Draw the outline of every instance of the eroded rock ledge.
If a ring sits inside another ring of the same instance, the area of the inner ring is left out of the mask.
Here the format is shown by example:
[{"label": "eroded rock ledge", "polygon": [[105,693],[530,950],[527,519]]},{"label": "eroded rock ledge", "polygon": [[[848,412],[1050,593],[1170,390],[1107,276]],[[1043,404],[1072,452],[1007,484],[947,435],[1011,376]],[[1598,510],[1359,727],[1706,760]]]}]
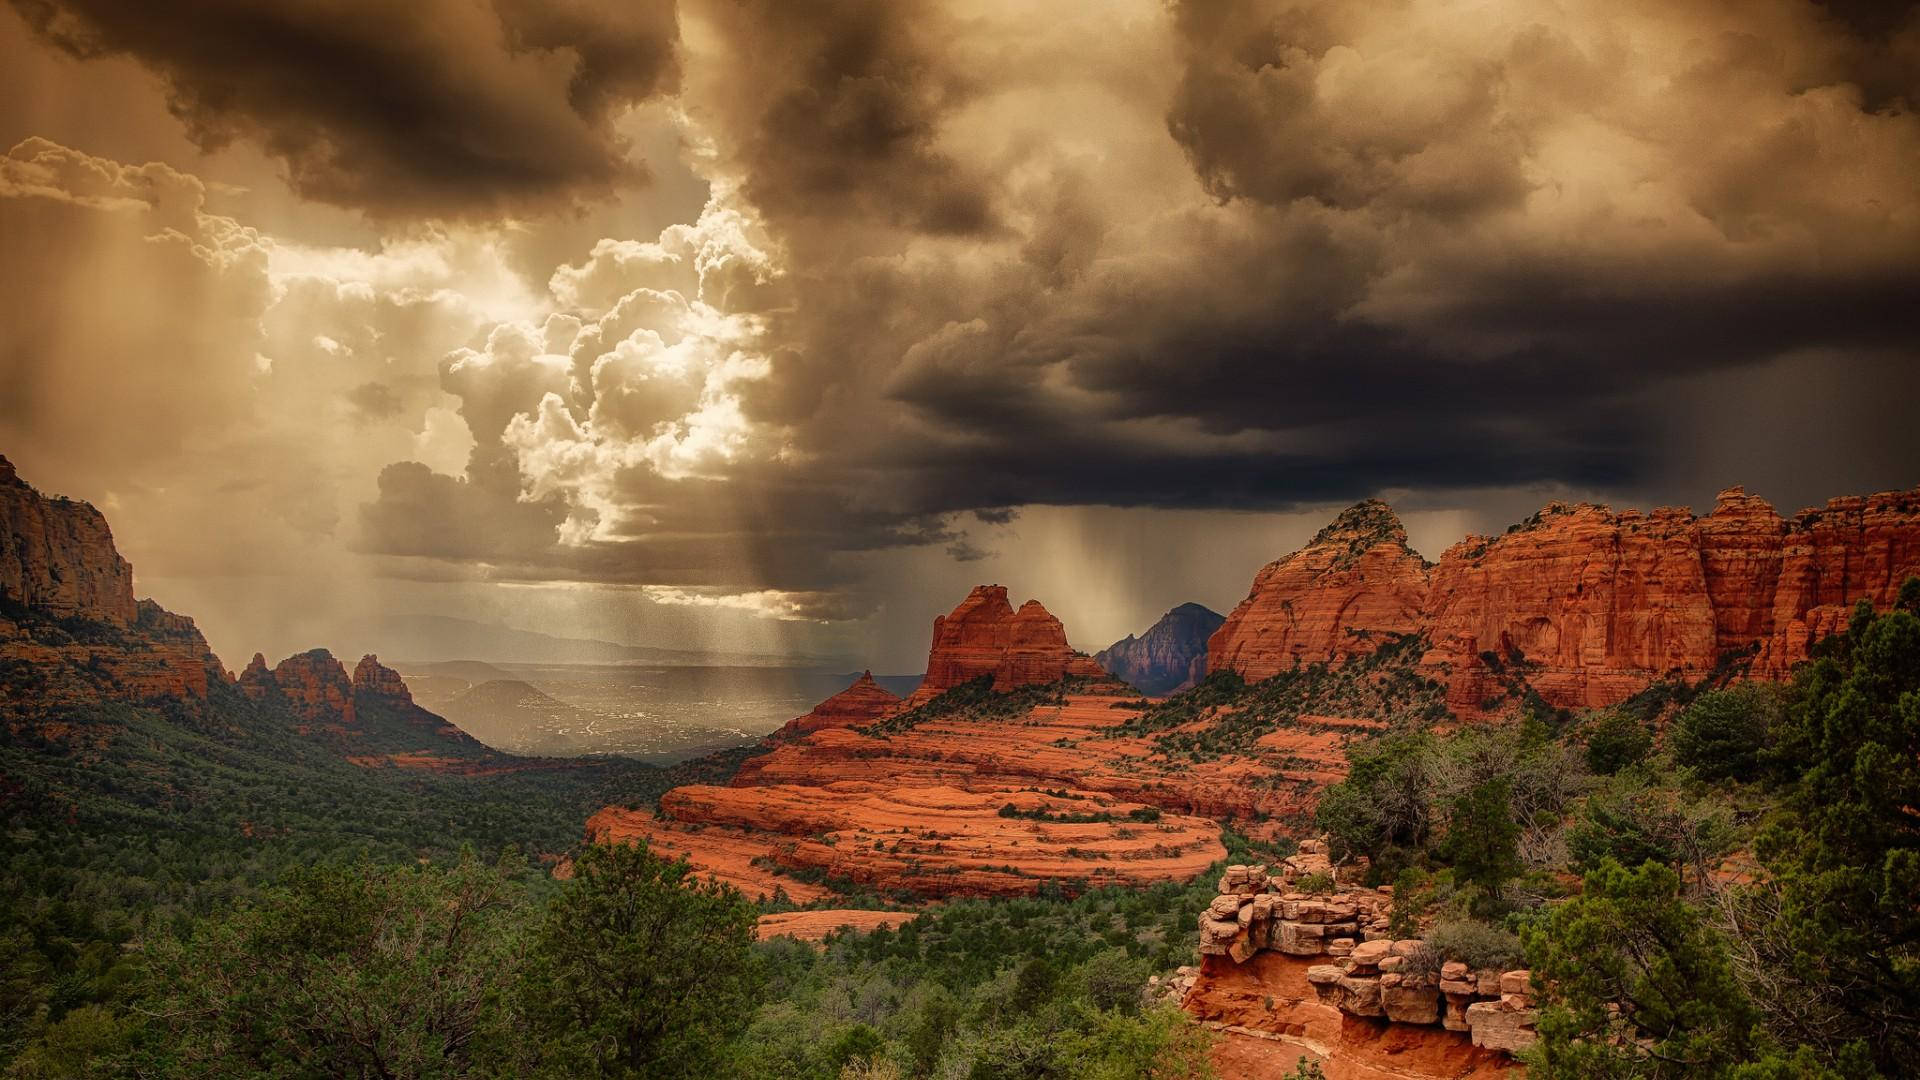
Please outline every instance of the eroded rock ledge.
[{"label": "eroded rock ledge", "polygon": [[1302,881],[1318,886],[1335,879],[1322,842],[1308,840],[1271,874],[1266,866],[1230,866],[1220,881],[1220,893],[1198,920],[1203,968],[1182,975],[1190,982],[1182,990],[1191,1011],[1210,1020],[1195,1000],[1206,996],[1201,984],[1223,963],[1246,966],[1264,951],[1313,961],[1304,978],[1321,1004],[1335,1008],[1344,1016],[1465,1033],[1473,1046],[1513,1054],[1535,1041],[1528,971],[1471,970],[1465,963],[1446,962],[1428,942],[1415,938],[1394,940],[1388,932],[1392,889],[1334,885],[1332,890],[1302,891]]}]

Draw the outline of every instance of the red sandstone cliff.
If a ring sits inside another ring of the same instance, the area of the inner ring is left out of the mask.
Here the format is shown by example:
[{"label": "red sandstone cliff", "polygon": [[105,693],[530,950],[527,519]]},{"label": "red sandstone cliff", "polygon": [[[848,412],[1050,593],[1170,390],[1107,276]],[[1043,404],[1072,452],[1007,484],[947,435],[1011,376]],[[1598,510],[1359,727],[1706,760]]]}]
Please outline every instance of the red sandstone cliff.
[{"label": "red sandstone cliff", "polygon": [[1036,600],[1029,600],[1016,612],[1011,606],[1005,586],[976,586],[949,615],[935,617],[926,676],[922,684],[908,700],[909,706],[924,703],[946,690],[982,676],[993,676],[995,690],[1004,690],[1023,685],[1056,681],[1068,675],[1105,676],[1105,672],[1089,657],[1070,649],[1061,623]]},{"label": "red sandstone cliff", "polygon": [[1428,596],[1428,574],[1425,562],[1407,546],[1404,527],[1386,504],[1370,499],[1343,512],[1305,547],[1261,569],[1250,592],[1209,639],[1208,671],[1235,670],[1250,680],[1264,679],[1299,665],[1337,660],[1373,648],[1371,635],[1419,633]]},{"label": "red sandstone cliff", "polygon": [[1405,549],[1403,530],[1382,503],[1364,503],[1344,513],[1307,547],[1262,569],[1252,591],[1209,642],[1209,670],[1234,670],[1258,680],[1303,663],[1340,660],[1372,646],[1361,630],[1425,634],[1431,644],[1422,666],[1447,683],[1450,707],[1472,713],[1498,699],[1511,679],[1520,675],[1551,704],[1587,708],[1619,702],[1660,677],[1699,678],[1721,664],[1751,657],[1750,674],[1779,679],[1807,655],[1812,641],[1843,626],[1852,605],[1863,597],[1885,608],[1906,576],[1920,573],[1920,490],[1836,499],[1785,522],[1763,501],[1736,488],[1721,493],[1713,512],[1701,519],[1679,509],[1615,513],[1602,506],[1553,504],[1502,536],[1465,538],[1429,569]]},{"label": "red sandstone cliff", "polygon": [[79,616],[125,628],[137,618],[130,564],[118,554],[105,518],[89,504],[60,497],[45,498],[18,477],[14,465],[0,455],[0,590],[11,602],[44,612],[55,618]]},{"label": "red sandstone cliff", "polygon": [[19,478],[12,464],[0,456],[0,659],[18,663],[0,699],[9,712],[32,714],[102,699],[136,702],[171,699],[195,703],[206,700],[210,685],[229,677],[191,619],[170,613],[151,600],[134,601],[131,566],[118,554],[105,518],[89,504],[42,495]]}]

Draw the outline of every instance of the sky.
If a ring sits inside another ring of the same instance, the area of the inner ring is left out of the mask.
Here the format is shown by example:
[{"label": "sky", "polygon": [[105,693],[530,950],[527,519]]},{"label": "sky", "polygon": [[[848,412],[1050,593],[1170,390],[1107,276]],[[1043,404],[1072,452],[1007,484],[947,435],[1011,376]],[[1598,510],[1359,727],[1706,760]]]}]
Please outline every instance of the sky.
[{"label": "sky", "polygon": [[142,593],[195,617],[229,665],[324,644],[347,654],[385,617],[435,614],[646,645],[822,656],[897,673],[921,670],[931,618],[983,581],[1044,602],[1092,652],[1188,600],[1229,610],[1257,572],[1354,500],[1386,497],[1429,559],[1468,532],[1496,532],[1552,499],[1709,508],[1718,489],[1740,483],[1788,512],[1827,498],[1919,483],[1920,7],[1794,0],[1228,0],[1038,5],[1019,0],[554,0],[8,0],[0,12],[0,449],[41,489],[92,501],[108,515]]}]

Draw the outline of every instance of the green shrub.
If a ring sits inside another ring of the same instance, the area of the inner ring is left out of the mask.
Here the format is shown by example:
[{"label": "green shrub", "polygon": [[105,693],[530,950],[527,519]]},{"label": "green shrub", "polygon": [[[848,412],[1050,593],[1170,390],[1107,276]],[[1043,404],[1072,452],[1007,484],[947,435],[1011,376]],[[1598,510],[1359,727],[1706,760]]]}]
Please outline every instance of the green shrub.
[{"label": "green shrub", "polygon": [[1751,780],[1757,778],[1772,729],[1777,726],[1780,704],[1778,694],[1770,688],[1750,683],[1702,694],[1674,722],[1672,744],[1676,760],[1704,779]]},{"label": "green shrub", "polygon": [[1623,712],[1616,711],[1604,714],[1587,732],[1585,760],[1589,769],[1598,775],[1613,775],[1623,768],[1643,760],[1653,747],[1652,733],[1640,720]]},{"label": "green shrub", "polygon": [[1522,943],[1517,936],[1497,927],[1475,920],[1454,920],[1436,924],[1423,938],[1436,952],[1447,960],[1462,962],[1475,969],[1509,970],[1522,964],[1525,955]]},{"label": "green shrub", "polygon": [[1419,868],[1409,867],[1398,874],[1393,883],[1394,889],[1390,914],[1389,934],[1396,939],[1412,938],[1417,932],[1419,920],[1431,905],[1434,895],[1432,876]]},{"label": "green shrub", "polygon": [[1319,895],[1332,894],[1335,890],[1336,884],[1332,876],[1328,874],[1316,873],[1302,876],[1294,884],[1294,888],[1300,892]]}]

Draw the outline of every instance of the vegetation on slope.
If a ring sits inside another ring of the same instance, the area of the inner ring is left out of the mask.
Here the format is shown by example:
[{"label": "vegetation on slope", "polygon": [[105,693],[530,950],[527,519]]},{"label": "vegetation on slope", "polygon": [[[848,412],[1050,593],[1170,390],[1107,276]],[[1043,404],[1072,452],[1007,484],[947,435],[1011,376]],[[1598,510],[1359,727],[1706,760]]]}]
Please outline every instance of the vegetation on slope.
[{"label": "vegetation on slope", "polygon": [[[1338,854],[1367,856],[1373,881],[1393,881],[1396,935],[1438,918],[1426,935],[1439,955],[1477,965],[1519,962],[1521,942],[1543,1007],[1530,1067],[1545,1077],[1856,1077],[1903,1075],[1920,1046],[1920,785],[1920,581],[1911,581],[1894,611],[1877,616],[1863,604],[1846,632],[1826,640],[1789,686],[1750,684],[1701,693],[1664,691],[1553,728],[1559,714],[1531,715],[1506,728],[1394,733],[1350,748],[1351,773],[1324,794],[1317,813]],[[1662,747],[1650,727],[1663,704],[1676,708]]]},{"label": "vegetation on slope", "polygon": [[1189,692],[1150,705],[1106,730],[1114,734],[1134,736],[1159,734],[1154,743],[1161,752],[1198,761],[1251,752],[1260,736],[1301,722],[1303,716],[1353,717],[1383,722],[1394,728],[1424,729],[1447,718],[1444,686],[1418,673],[1417,662],[1428,646],[1423,636],[1384,633],[1376,649],[1338,664],[1313,663],[1250,685],[1233,672],[1215,672]]}]

